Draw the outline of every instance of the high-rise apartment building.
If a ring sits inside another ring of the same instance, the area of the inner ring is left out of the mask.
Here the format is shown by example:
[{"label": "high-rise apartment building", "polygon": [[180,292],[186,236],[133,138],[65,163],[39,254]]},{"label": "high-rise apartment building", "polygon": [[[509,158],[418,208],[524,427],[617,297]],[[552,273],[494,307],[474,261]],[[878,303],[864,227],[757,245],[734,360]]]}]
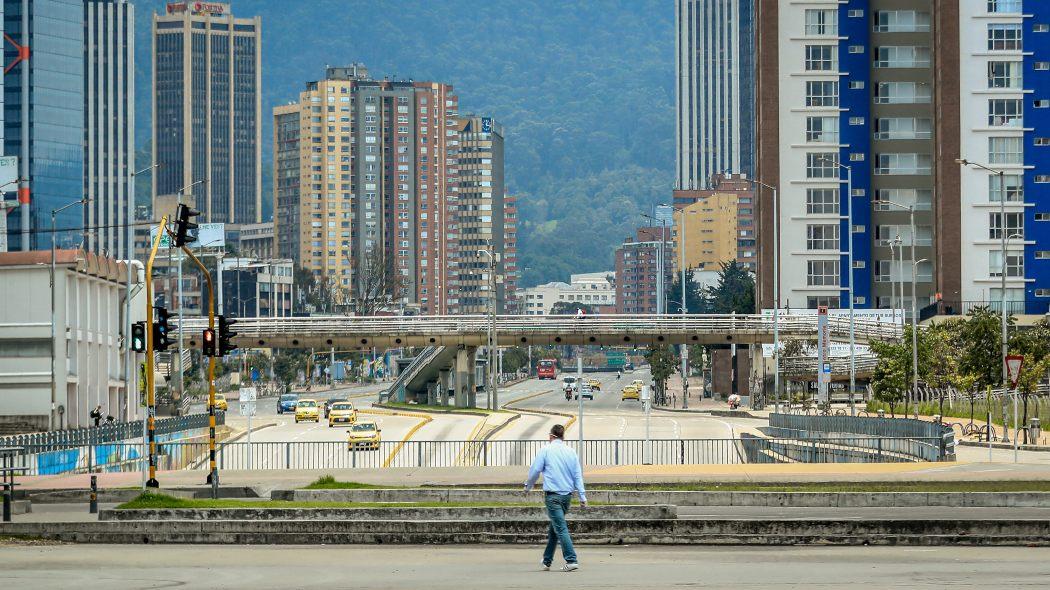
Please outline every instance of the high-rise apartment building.
[{"label": "high-rise apartment building", "polygon": [[[4,53],[5,74],[3,78],[3,155],[19,157],[18,200],[21,206],[8,215],[8,250],[48,249],[51,243],[50,226],[50,212],[77,200],[84,191],[85,89],[84,0],[2,0],[2,12],[5,36]],[[78,229],[59,232],[56,241],[60,247],[79,246],[83,237],[81,207],[68,208],[57,215],[56,227]]]},{"label": "high-rise apartment building", "polygon": [[[670,227],[639,227],[635,236],[627,238],[615,252],[615,294],[616,314],[656,314],[665,312],[668,296],[673,279],[674,264],[672,260],[674,251]],[[660,290],[660,277],[662,271],[662,293]]]},{"label": "high-rise apartment building", "polygon": [[161,166],[153,173],[153,197],[178,194],[181,189],[199,183],[184,192],[194,196],[196,208],[202,212],[202,221],[234,224],[261,223],[261,18],[234,18],[229,4],[213,2],[173,2],[167,4],[166,13],[153,16],[153,161]]},{"label": "high-rise apartment building", "polygon": [[518,217],[517,196],[508,195],[504,196],[504,222],[503,229],[504,251],[503,262],[505,290],[505,298],[504,309],[507,314],[523,314],[524,310],[522,305],[523,301],[519,292],[519,282],[521,275],[521,270],[518,265],[517,231],[518,227]]},{"label": "high-rise apartment building", "polygon": [[[456,225],[457,204],[458,100],[450,85],[432,82],[373,80],[363,65],[327,69],[325,79],[308,83],[298,103],[275,108],[275,232],[280,256],[291,258],[321,279],[332,281],[354,302],[386,297],[394,307],[414,308],[425,314],[455,313],[459,306],[457,273],[459,231]],[[383,293],[375,294],[375,284],[380,283]]]},{"label": "high-rise apartment building", "polygon": [[728,172],[751,173],[753,168],[754,134],[752,110],[754,105],[753,0],[676,0],[676,96],[677,114],[676,137],[676,189],[692,190],[710,188],[714,175]]},{"label": "high-rise apartment building", "polygon": [[[961,313],[979,304],[997,307],[1004,298],[1014,312],[1045,313],[1050,303],[1050,204],[1038,185],[1050,181],[1043,149],[1050,149],[1050,95],[1050,13],[1048,3],[1024,0],[938,1],[929,0],[818,0],[796,4],[771,2],[757,4],[757,126],[763,139],[758,148],[756,179],[779,188],[779,208],[774,210],[771,190],[759,189],[760,289],[762,307],[773,305],[773,248],[780,240],[780,306],[846,306],[852,280],[856,307],[911,307],[914,273],[917,308],[936,305],[941,313]],[[1005,252],[1007,291],[1002,290],[1003,249],[1000,239],[1009,238]],[[893,284],[904,282],[904,298],[894,297]],[[959,166],[959,157],[986,166]],[[854,265],[850,271],[847,255],[852,247]],[[778,236],[773,234],[774,214],[779,224]],[[852,227],[847,221],[852,203]]]},{"label": "high-rise apartment building", "polygon": [[687,269],[718,271],[721,263],[735,261],[743,267],[754,272],[757,260],[757,244],[755,232],[755,208],[753,187],[747,178],[737,175],[716,175],[713,180],[713,188],[702,190],[676,190],[673,194],[675,210],[672,234],[675,246],[674,268],[680,273],[684,246],[684,262]]},{"label": "high-rise apartment building", "polygon": [[133,180],[135,147],[134,86],[135,67],[134,52],[134,5],[126,0],[85,0],[83,4],[84,24],[84,145],[83,194],[90,202],[83,208],[88,250],[119,259],[129,259],[127,224],[132,221],[134,206],[134,184]]},{"label": "high-rise apartment building", "polygon": [[[454,218],[459,237],[459,249],[457,262],[459,303],[459,311],[464,314],[488,314],[492,304],[492,280],[490,273],[494,260],[496,277],[495,292],[497,308],[503,314],[507,298],[505,222],[504,153],[503,126],[491,118],[466,114],[455,121],[454,126],[459,134],[458,154],[455,160],[458,171],[458,196]],[[496,255],[492,259],[485,251]]]}]

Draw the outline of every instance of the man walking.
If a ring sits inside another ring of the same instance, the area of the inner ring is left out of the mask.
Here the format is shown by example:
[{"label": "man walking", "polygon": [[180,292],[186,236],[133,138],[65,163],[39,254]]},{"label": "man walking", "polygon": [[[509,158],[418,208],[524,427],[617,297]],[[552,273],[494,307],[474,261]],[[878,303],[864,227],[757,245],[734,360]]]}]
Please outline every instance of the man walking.
[{"label": "man walking", "polygon": [[565,427],[559,423],[551,428],[549,437],[550,443],[541,449],[534,460],[525,485],[526,493],[531,490],[539,476],[543,474],[543,488],[545,492],[545,503],[550,521],[548,532],[548,541],[543,555],[542,566],[543,570],[550,570],[557,544],[561,543],[563,556],[566,562],[561,571],[569,572],[577,570],[579,566],[565,518],[570,506],[573,491],[578,493],[581,507],[585,508],[587,504],[581,466],[576,453],[564,443]]}]

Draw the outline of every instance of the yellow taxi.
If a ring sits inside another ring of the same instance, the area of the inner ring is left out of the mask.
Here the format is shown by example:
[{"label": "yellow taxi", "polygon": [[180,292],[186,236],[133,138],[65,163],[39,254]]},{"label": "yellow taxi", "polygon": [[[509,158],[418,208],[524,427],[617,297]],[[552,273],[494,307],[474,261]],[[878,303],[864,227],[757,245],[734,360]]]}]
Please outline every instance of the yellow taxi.
[{"label": "yellow taxi", "polygon": [[313,399],[299,399],[296,405],[295,412],[295,422],[298,423],[301,421],[310,421],[319,422],[319,407],[317,401]]},{"label": "yellow taxi", "polygon": [[631,384],[631,385],[635,387],[640,391],[644,385],[644,384],[643,380],[639,379],[634,379]]},{"label": "yellow taxi", "polygon": [[357,412],[351,402],[334,402],[330,408],[328,418],[329,427],[331,428],[338,424],[344,424],[349,425],[357,422]]},{"label": "yellow taxi", "polygon": [[348,450],[351,451],[362,448],[367,449],[378,449],[381,441],[381,431],[375,422],[367,421],[352,423],[348,433]]},{"label": "yellow taxi", "polygon": [[636,400],[640,400],[640,388],[633,384],[624,387],[622,392],[622,396],[621,401],[631,399]]},{"label": "yellow taxi", "polygon": [[587,380],[587,383],[591,386],[592,390],[596,391],[600,391],[601,385],[600,381],[592,378]]},{"label": "yellow taxi", "polygon": [[215,411],[228,411],[228,403],[226,399],[224,394],[216,393],[215,396]]}]

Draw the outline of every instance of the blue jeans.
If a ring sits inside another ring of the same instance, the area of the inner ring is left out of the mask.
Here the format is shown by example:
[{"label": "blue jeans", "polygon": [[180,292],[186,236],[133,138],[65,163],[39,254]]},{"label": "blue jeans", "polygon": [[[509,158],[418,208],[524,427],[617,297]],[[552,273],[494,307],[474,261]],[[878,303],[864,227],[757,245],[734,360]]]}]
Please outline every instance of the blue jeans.
[{"label": "blue jeans", "polygon": [[548,540],[543,557],[543,564],[551,565],[557,543],[561,543],[563,556],[566,563],[577,563],[577,558],[569,532],[565,517],[569,510],[572,496],[568,494],[547,493],[545,497],[545,503],[550,521],[548,532]]}]

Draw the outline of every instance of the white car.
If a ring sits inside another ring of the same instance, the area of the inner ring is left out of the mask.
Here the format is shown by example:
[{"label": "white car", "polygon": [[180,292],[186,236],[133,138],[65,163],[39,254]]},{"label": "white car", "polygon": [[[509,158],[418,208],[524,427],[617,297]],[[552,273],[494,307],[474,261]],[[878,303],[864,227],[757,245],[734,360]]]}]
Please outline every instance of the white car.
[{"label": "white car", "polygon": [[575,391],[578,386],[576,377],[569,376],[565,376],[563,379],[563,391]]},{"label": "white car", "polygon": [[576,395],[576,400],[581,396],[587,399],[594,400],[594,390],[589,384],[585,383],[578,387]]}]

